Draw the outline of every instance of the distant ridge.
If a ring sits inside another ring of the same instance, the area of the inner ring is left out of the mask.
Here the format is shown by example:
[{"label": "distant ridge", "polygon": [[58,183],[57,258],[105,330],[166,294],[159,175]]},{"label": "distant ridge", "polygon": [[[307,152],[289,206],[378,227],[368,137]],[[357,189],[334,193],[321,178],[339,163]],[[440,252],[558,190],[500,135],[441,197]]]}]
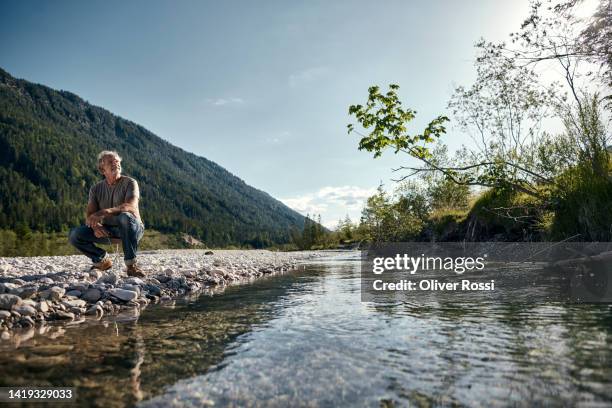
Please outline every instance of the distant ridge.
[{"label": "distant ridge", "polygon": [[137,124],[119,117],[102,108],[91,105],[73,93],[60,91],[19,79],[0,69],[0,229],[13,229],[26,226],[37,231],[60,231],[83,222],[88,189],[100,177],[95,168],[95,157],[103,149],[116,150],[122,155],[124,174],[135,177],[140,183],[142,197],[141,212],[146,226],[167,233],[187,233],[209,245],[251,245],[256,247],[288,242],[290,228],[303,228],[304,217],[264,192],[252,187],[217,164],[176,147]]}]

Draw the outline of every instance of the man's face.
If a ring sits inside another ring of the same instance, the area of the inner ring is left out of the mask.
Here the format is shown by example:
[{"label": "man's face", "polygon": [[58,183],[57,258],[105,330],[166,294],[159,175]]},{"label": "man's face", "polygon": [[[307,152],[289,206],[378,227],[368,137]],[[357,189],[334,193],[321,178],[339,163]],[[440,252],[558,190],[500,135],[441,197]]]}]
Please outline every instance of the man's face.
[{"label": "man's face", "polygon": [[121,172],[121,162],[114,156],[107,156],[103,158],[102,167],[103,173],[105,177],[115,178],[119,176]]}]

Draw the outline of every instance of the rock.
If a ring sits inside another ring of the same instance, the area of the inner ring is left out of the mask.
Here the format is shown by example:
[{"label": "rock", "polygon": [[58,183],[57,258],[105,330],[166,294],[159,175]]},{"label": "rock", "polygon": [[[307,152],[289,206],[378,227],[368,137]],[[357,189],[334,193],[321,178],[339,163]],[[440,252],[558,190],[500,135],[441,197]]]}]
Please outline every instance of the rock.
[{"label": "rock", "polygon": [[101,290],[94,288],[90,288],[92,289],[88,289],[82,296],[82,300],[83,299],[88,302],[92,303],[96,302],[101,298],[102,294]]},{"label": "rock", "polygon": [[53,301],[58,301],[63,297],[65,293],[65,289],[57,286],[54,286],[40,293],[42,299],[49,299]]},{"label": "rock", "polygon": [[121,288],[126,290],[133,291],[139,294],[140,294],[141,290],[139,286],[135,285],[128,284],[124,284]]},{"label": "rock", "polygon": [[211,271],[210,274],[214,276],[225,277],[228,273],[224,269],[216,268]]},{"label": "rock", "polygon": [[0,265],[0,274],[6,274],[12,270],[13,269],[11,265],[3,263],[3,264]]},{"label": "rock", "polygon": [[22,303],[22,299],[18,296],[11,294],[0,294],[0,310],[11,310],[15,305],[19,305]]},{"label": "rock", "polygon": [[134,291],[124,289],[114,288],[108,291],[109,294],[119,299],[127,302],[135,299],[138,297],[138,293]]},{"label": "rock", "polygon": [[49,306],[47,302],[43,300],[43,301],[37,303],[36,308],[39,311],[43,313],[45,313],[49,311]]},{"label": "rock", "polygon": [[144,285],[144,281],[141,279],[137,277],[131,277],[130,278],[123,280],[128,284],[141,286]]},{"label": "rock", "polygon": [[30,328],[35,326],[35,322],[33,320],[30,316],[25,316],[19,320],[19,324],[23,327],[26,328]]},{"label": "rock", "polygon": [[203,255],[213,255],[213,251],[207,251],[203,253],[205,254]]},{"label": "rock", "polygon": [[36,310],[34,307],[27,305],[17,305],[19,306],[15,306],[13,310],[19,313],[20,315],[25,316],[32,316],[36,315]]},{"label": "rock", "polygon": [[26,282],[25,280],[17,278],[13,278],[15,279],[12,279],[12,283],[13,283],[19,286],[22,286],[27,283]]},{"label": "rock", "polygon": [[80,299],[76,299],[74,300],[67,300],[62,302],[62,304],[68,308],[79,308],[83,307],[87,305],[87,302],[84,300]]},{"label": "rock", "polygon": [[107,273],[100,278],[98,279],[96,283],[101,283],[113,285],[116,284],[119,279],[118,275],[114,273],[110,272],[112,273]]},{"label": "rock", "polygon": [[89,284],[83,283],[78,283],[78,282],[71,285],[68,290],[71,291],[78,291],[82,293],[83,293],[89,288]]},{"label": "rock", "polygon": [[197,276],[197,271],[195,270],[190,269],[186,270],[182,270],[181,273],[186,277],[193,277]]},{"label": "rock", "polygon": [[48,277],[43,277],[38,280],[39,283],[49,285],[53,285],[54,283],[53,279],[52,279]]},{"label": "rock", "polygon": [[103,273],[99,270],[91,270],[89,273],[89,277],[98,280],[103,276]]},{"label": "rock", "polygon": [[94,315],[99,318],[100,318],[104,315],[104,311],[102,307],[98,304],[96,304],[91,307],[84,313],[87,315]]},{"label": "rock", "polygon": [[160,296],[162,291],[160,287],[156,285],[152,284],[146,284],[145,286],[144,284],[144,288],[150,295],[159,296]]},{"label": "rock", "polygon": [[11,314],[9,311],[4,310],[0,310],[0,320],[8,320],[6,319],[10,318]]},{"label": "rock", "polygon": [[4,330],[6,331],[3,331],[0,335],[0,339],[4,340],[8,340],[10,339],[10,335],[8,331]]},{"label": "rock", "polygon": [[23,299],[28,299],[32,297],[36,294],[38,290],[38,286],[26,286],[28,287],[23,287],[19,289],[19,293],[14,293],[19,296]]},{"label": "rock", "polygon": [[18,286],[17,284],[11,283],[6,282],[4,283],[0,283],[0,294],[5,293],[7,293],[19,287]]},{"label": "rock", "polygon": [[73,313],[59,310],[52,315],[52,319],[53,318],[57,320],[73,320],[75,316]]},{"label": "rock", "polygon": [[165,283],[171,280],[172,278],[170,276],[164,275],[159,275],[155,278],[161,283]]},{"label": "rock", "polygon": [[44,269],[51,272],[55,271],[55,267],[53,265],[47,264],[49,265],[46,265]]},{"label": "rock", "polygon": [[80,290],[71,290],[67,292],[66,293],[67,296],[81,297],[82,293]]},{"label": "rock", "polygon": [[169,268],[168,268],[164,270],[164,274],[167,276],[171,276],[170,277],[174,274],[174,270],[173,270]]}]

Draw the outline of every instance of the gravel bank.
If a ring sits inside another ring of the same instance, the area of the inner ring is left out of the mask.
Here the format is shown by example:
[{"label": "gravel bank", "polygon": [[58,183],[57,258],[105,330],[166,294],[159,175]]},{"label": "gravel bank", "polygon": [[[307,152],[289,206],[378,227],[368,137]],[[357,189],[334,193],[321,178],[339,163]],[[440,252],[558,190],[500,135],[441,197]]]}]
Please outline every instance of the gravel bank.
[{"label": "gravel bank", "polygon": [[0,258],[0,341],[10,339],[10,330],[40,326],[52,321],[63,321],[69,324],[77,324],[84,321],[87,317],[99,319],[108,314],[115,314],[127,309],[141,310],[151,303],[170,300],[187,294],[191,295],[207,288],[216,287],[272,274],[281,273],[297,268],[300,263],[324,255],[319,252],[272,252],[264,250],[220,250],[213,253],[203,250],[164,250],[139,253],[139,264],[146,274],[145,278],[127,277],[121,256],[115,256],[113,268],[105,272],[90,271],[91,263],[85,256],[32,257],[26,258]]}]

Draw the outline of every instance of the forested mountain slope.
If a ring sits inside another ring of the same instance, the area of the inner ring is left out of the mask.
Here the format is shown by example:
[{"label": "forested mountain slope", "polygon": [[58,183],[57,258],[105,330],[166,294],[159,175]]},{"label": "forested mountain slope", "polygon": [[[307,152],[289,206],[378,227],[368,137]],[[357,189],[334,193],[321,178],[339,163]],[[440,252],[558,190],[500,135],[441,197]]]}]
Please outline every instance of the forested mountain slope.
[{"label": "forested mountain slope", "polygon": [[250,186],[217,164],[176,147],[140,126],[88,103],[74,94],[14,78],[0,68],[0,229],[28,228],[40,231],[59,231],[82,223],[89,187],[102,178],[96,169],[96,156],[102,149],[117,150],[123,158],[123,173],[138,179],[141,190],[141,212],[146,226],[167,233],[185,232],[197,237],[209,245],[248,244],[256,246],[287,242],[291,227],[302,228],[305,218],[265,193]]}]

